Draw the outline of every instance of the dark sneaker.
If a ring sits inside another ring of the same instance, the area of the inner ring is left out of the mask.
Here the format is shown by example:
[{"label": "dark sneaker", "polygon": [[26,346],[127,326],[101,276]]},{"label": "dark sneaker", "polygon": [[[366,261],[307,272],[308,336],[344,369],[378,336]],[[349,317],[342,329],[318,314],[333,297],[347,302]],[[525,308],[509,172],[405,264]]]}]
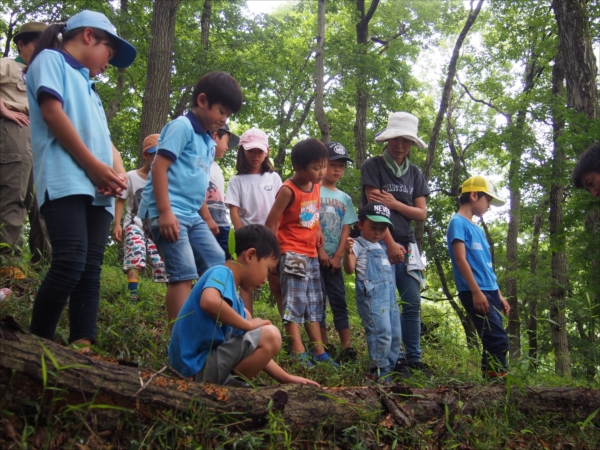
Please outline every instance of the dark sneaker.
[{"label": "dark sneaker", "polygon": [[396,364],[393,370],[394,373],[402,378],[410,378],[412,374],[412,373],[406,360],[404,359],[399,359]]},{"label": "dark sneaker", "polygon": [[406,363],[409,370],[413,372],[417,372],[418,371],[422,373],[427,377],[429,378],[433,375],[432,374],[431,370],[427,364],[419,361],[417,362],[408,362]]},{"label": "dark sneaker", "polygon": [[326,351],[322,354],[317,356],[312,353],[312,350],[310,355],[314,361],[318,363],[325,362],[333,364],[334,367],[339,367],[339,364],[332,359]]},{"label": "dark sneaker", "polygon": [[290,356],[292,360],[297,362],[302,366],[306,368],[310,368],[314,367],[314,365],[310,360],[306,352],[300,353],[296,353],[290,352]]},{"label": "dark sneaker", "polygon": [[336,360],[336,361],[341,362],[355,362],[357,359],[357,354],[356,350],[352,347],[348,347],[346,348],[341,350]]}]

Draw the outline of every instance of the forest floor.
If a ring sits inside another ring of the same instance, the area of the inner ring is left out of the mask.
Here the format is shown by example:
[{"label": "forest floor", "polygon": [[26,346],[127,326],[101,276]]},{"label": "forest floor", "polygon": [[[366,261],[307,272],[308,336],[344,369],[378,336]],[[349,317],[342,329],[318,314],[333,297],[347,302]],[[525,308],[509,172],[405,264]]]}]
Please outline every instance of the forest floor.
[{"label": "forest floor", "polygon": [[[42,400],[26,411],[12,411],[6,408],[0,395],[0,448],[73,448],[77,449],[158,448],[362,448],[487,449],[507,448],[558,449],[595,449],[600,441],[600,427],[594,417],[585,417],[571,423],[553,417],[524,415],[508,404],[496,404],[474,415],[456,414],[444,433],[435,432],[430,424],[417,424],[405,428],[394,426],[383,413],[378,420],[368,417],[334,435],[319,429],[311,430],[310,436],[293,433],[280,414],[272,413],[262,428],[249,430],[237,422],[235,414],[214,416],[201,407],[191,408],[183,415],[156,411],[156,420],[141,422],[124,419],[117,431],[101,432],[94,427],[92,415],[88,409],[62,406]],[[133,364],[150,371],[158,371],[168,363],[167,349],[169,337],[167,332],[164,300],[165,286],[153,283],[145,276],[140,281],[140,300],[134,304],[127,295],[126,278],[114,260],[109,257],[102,274],[100,311],[96,352],[105,358]],[[422,340],[423,360],[431,367],[432,377],[417,373],[402,382],[412,388],[437,388],[448,386],[489,384],[479,373],[480,350],[467,348],[461,326],[444,309],[424,301],[423,315],[428,331]],[[347,287],[353,345],[358,353],[358,361],[344,364],[338,369],[324,363],[308,370],[292,362],[282,350],[276,361],[289,372],[311,378],[328,387],[362,386],[371,382],[366,378],[368,359],[364,333],[355,306],[352,280],[347,278]],[[531,360],[512,365],[507,382],[509,386],[550,387],[570,386],[600,389],[598,378],[592,383],[579,379],[564,379],[554,375],[550,362],[540,360],[536,371],[531,370]],[[0,317],[11,315],[23,326],[28,324],[36,290],[43,276],[44,268],[28,271],[33,283],[26,285],[12,284],[12,296],[0,303]],[[254,306],[256,316],[269,319],[283,330],[275,305],[268,302],[268,286]],[[67,345],[67,314],[63,314],[57,333],[57,342]],[[333,346],[340,344],[328,310],[328,335]],[[256,388],[274,385],[274,381],[262,374],[253,383]],[[7,280],[0,280],[1,287],[6,286]]]}]

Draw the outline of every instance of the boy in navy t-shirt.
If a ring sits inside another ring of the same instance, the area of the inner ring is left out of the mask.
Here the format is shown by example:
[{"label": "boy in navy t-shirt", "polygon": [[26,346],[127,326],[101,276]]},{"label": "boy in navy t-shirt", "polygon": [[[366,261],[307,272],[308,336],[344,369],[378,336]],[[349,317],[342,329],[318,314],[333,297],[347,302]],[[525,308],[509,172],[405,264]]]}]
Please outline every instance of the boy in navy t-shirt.
[{"label": "boy in navy t-shirt", "polygon": [[261,287],[267,279],[267,273],[278,265],[280,249],[274,234],[262,225],[249,225],[235,231],[235,242],[236,256],[222,265],[214,266],[206,271],[197,283],[182,308],[174,325],[169,350],[169,361],[171,366],[185,377],[194,376],[196,380],[239,387],[243,386],[242,380],[250,380],[263,370],[270,376],[281,383],[318,384],[313,381],[289,374],[272,359],[280,350],[282,341],[280,330],[267,320],[251,317],[237,293],[238,287],[250,292]]},{"label": "boy in navy t-shirt", "polygon": [[498,198],[492,184],[482,176],[474,176],[465,181],[462,186],[459,211],[452,216],[447,232],[447,245],[452,262],[455,281],[461,302],[474,322],[483,346],[482,369],[484,375],[491,377],[503,377],[507,370],[506,354],[509,349],[509,338],[504,328],[500,311],[508,315],[510,306],[501,294],[498,287],[489,250],[489,245],[482,230],[472,220],[473,216],[483,216],[491,205],[502,206],[505,202]]}]

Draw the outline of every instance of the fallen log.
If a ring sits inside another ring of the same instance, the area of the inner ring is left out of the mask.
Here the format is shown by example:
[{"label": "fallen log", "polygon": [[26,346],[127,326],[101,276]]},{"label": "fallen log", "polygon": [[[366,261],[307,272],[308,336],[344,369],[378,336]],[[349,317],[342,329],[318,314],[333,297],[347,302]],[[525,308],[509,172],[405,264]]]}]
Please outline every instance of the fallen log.
[{"label": "fallen log", "polygon": [[[167,411],[184,414],[191,405],[199,405],[214,414],[235,413],[238,421],[248,428],[260,427],[265,424],[271,411],[280,411],[292,431],[307,434],[315,428],[337,431],[345,429],[365,419],[378,423],[387,410],[388,426],[408,427],[421,423],[445,423],[449,416],[472,414],[494,405],[507,403],[526,414],[542,415],[549,414],[558,419],[576,422],[583,421],[600,407],[600,391],[581,388],[531,388],[512,385],[509,391],[506,386],[458,386],[433,389],[415,389],[400,385],[322,388],[300,385],[281,385],[253,389],[229,388],[180,378],[166,367],[157,372],[113,363],[74,352],[55,343],[33,336],[24,330],[9,316],[0,321],[0,409],[14,412],[25,410],[33,404],[42,404],[51,398],[53,407],[78,405],[95,411],[98,429],[115,429],[122,414],[133,414],[139,421],[155,421],[158,413]],[[106,404],[119,409],[102,412]],[[597,423],[600,419],[598,413],[592,420]]]}]

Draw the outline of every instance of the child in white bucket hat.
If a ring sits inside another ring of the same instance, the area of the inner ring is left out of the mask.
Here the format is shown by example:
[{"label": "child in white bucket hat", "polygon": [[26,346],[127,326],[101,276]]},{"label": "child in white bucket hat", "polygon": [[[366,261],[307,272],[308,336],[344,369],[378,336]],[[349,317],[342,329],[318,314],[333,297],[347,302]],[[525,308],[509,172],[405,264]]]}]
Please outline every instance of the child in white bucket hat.
[{"label": "child in white bucket hat", "polygon": [[394,267],[397,289],[402,301],[401,320],[402,336],[405,352],[401,353],[394,371],[408,377],[415,370],[427,371],[427,366],[421,362],[420,335],[421,324],[420,319],[421,300],[420,291],[422,279],[418,270],[413,270],[408,265],[409,255],[411,261],[420,260],[414,234],[411,225],[412,221],[423,222],[426,218],[426,198],[430,193],[425,179],[419,168],[409,162],[410,151],[413,144],[422,149],[428,146],[418,135],[418,118],[408,112],[395,112],[390,115],[386,129],[376,135],[375,141],[387,143],[382,155],[367,159],[362,168],[362,203],[377,202],[384,204],[391,210],[391,220],[394,226],[385,232],[384,240],[389,258]]}]

